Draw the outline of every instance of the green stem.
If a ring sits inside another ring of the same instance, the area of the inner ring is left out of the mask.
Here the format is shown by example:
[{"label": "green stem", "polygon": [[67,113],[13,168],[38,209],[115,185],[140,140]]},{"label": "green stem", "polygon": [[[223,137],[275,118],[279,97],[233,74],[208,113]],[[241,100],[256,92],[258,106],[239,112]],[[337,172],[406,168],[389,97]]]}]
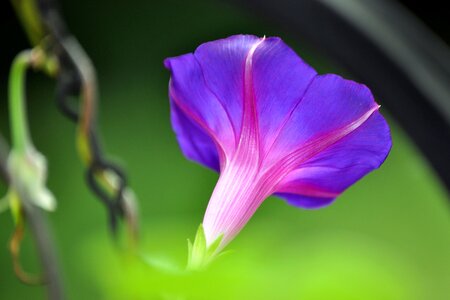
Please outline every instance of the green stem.
[{"label": "green stem", "polygon": [[11,69],[9,79],[9,99],[10,119],[10,123],[12,135],[12,145],[14,150],[20,152],[24,152],[29,144],[30,140],[28,125],[26,114],[25,89],[26,71],[31,61],[32,51],[30,50],[24,50],[17,55],[14,60]]}]

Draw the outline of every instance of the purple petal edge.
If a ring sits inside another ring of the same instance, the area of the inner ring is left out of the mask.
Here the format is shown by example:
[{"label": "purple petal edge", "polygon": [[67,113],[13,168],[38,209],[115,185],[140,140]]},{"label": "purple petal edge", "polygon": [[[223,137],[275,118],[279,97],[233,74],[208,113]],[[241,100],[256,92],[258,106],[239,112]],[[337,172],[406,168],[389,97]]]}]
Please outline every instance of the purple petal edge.
[{"label": "purple petal edge", "polygon": [[273,195],[282,198],[287,201],[288,204],[305,209],[308,209],[313,210],[323,208],[328,206],[332,204],[336,199],[337,198],[325,198],[306,196],[284,193],[276,193]]}]

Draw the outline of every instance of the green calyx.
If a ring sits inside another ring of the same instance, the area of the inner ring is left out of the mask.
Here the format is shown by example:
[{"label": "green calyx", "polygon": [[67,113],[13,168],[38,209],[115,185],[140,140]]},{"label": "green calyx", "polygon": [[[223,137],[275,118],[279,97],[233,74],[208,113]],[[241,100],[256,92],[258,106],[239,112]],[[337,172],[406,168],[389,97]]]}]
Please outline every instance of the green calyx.
[{"label": "green calyx", "polygon": [[204,225],[200,224],[195,237],[194,244],[188,238],[188,261],[186,269],[189,271],[199,271],[204,269],[209,266],[211,262],[221,255],[219,246],[220,246],[224,235],[220,235],[213,243],[211,243],[208,247],[205,235],[203,226]]}]

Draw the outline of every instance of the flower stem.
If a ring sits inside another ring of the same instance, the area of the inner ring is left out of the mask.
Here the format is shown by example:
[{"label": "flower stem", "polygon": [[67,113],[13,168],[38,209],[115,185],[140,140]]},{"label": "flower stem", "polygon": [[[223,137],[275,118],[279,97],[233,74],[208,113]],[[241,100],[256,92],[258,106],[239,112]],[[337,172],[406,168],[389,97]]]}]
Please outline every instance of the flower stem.
[{"label": "flower stem", "polygon": [[26,71],[31,61],[32,55],[32,50],[24,50],[17,55],[14,60],[11,69],[9,79],[9,99],[10,119],[10,123],[12,135],[12,145],[15,150],[21,153],[25,152],[25,150],[30,143],[30,139],[27,119],[26,116],[25,89],[25,77]]}]

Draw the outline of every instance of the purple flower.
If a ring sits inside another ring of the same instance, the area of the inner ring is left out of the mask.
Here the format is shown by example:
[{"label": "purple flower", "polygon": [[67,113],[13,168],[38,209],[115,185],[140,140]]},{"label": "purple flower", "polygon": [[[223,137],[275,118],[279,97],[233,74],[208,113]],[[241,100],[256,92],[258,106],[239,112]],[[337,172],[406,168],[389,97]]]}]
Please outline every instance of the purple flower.
[{"label": "purple flower", "polygon": [[379,107],[367,87],[333,74],[319,75],[279,38],[260,38],[249,35],[238,35],[202,44],[194,52],[165,60],[165,66],[172,72],[169,86],[172,125],[183,153],[188,158],[219,172],[220,176],[210,200],[203,221],[206,244],[211,245],[216,239],[221,238],[220,248],[224,247],[243,227],[266,198],[273,194],[283,198],[292,205],[308,209],[320,208],[330,204],[340,194],[353,183],[383,163],[391,147],[391,139],[388,125],[378,111]]}]

